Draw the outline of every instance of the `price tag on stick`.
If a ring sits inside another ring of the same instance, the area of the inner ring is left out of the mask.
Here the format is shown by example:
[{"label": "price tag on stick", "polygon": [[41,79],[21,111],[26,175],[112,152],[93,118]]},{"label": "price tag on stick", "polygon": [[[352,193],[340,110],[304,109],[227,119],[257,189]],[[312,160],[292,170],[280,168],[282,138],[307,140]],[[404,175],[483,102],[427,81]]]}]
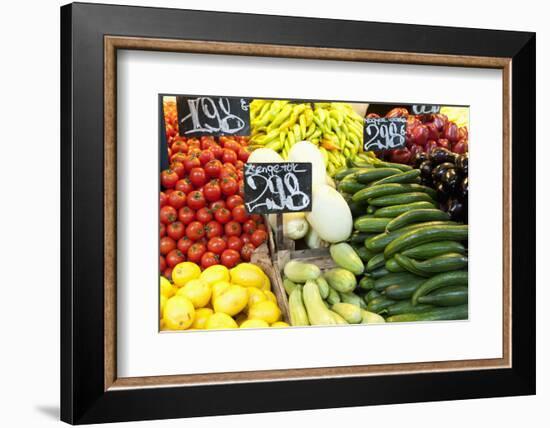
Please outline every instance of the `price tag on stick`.
[{"label": "price tag on stick", "polygon": [[178,121],[179,125],[180,135],[189,137],[212,136],[237,135],[250,135],[250,115],[249,106],[250,100],[246,98],[236,97],[195,97],[177,96]]},{"label": "price tag on stick", "polygon": [[404,147],[406,143],[406,118],[402,117],[397,117],[393,118],[364,118],[364,151],[379,151]]},{"label": "price tag on stick", "polygon": [[292,212],[304,212],[311,211],[312,201],[312,163],[287,162],[285,163],[244,163],[244,182],[245,204],[247,212],[261,214]]}]

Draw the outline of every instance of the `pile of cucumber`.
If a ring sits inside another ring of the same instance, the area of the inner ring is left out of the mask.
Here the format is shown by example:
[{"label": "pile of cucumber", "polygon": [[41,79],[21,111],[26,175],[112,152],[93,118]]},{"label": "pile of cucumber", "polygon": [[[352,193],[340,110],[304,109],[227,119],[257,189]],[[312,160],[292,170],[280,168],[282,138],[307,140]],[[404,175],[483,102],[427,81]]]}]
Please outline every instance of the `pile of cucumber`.
[{"label": "pile of cucumber", "polygon": [[[338,171],[334,177],[339,181],[337,189],[346,196],[354,218],[354,231],[349,242],[365,266],[359,277],[357,288],[365,302],[367,311],[382,315],[387,322],[466,319],[468,315],[468,293],[467,252],[468,226],[450,220],[449,215],[438,207],[434,189],[420,184],[420,171],[404,165],[379,162],[375,164],[367,163]],[[346,260],[334,260],[337,264],[346,266]]]}]

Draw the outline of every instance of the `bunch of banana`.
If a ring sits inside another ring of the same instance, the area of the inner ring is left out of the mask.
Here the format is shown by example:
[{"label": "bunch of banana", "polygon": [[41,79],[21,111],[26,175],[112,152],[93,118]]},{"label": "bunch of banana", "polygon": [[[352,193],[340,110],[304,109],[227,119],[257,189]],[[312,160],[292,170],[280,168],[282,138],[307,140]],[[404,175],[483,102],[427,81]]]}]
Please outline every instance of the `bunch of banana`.
[{"label": "bunch of banana", "polygon": [[331,177],[340,168],[347,165],[347,160],[353,161],[359,152],[363,152],[363,118],[357,114],[349,104],[343,103],[292,103],[286,100],[269,100],[257,99],[252,101],[250,105],[251,119],[251,137],[250,144],[270,148],[281,153],[282,157],[286,159],[290,148],[298,141],[307,140],[318,146],[324,158],[327,172]]}]

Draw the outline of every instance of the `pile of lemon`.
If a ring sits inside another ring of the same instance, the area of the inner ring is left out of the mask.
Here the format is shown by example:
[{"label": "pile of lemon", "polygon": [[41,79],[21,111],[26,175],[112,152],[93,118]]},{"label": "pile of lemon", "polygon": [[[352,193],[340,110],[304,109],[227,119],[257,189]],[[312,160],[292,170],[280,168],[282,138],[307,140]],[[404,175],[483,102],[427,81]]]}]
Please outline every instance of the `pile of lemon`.
[{"label": "pile of lemon", "polygon": [[173,284],[161,275],[160,280],[160,322],[161,330],[195,330],[206,329],[210,330],[244,328],[288,327],[287,323],[281,321],[281,311],[277,304],[276,297],[271,290],[270,280],[259,266],[249,263],[241,263],[230,270],[222,265],[214,265],[201,272],[200,267],[193,262],[184,262],[175,266],[172,272]]}]

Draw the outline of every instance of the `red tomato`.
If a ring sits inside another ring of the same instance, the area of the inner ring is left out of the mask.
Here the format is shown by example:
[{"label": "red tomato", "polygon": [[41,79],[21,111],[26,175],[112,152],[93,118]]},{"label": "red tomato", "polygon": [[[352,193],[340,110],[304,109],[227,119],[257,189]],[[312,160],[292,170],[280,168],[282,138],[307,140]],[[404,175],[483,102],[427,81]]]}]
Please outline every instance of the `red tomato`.
[{"label": "red tomato", "polygon": [[212,252],[208,251],[203,254],[201,258],[201,265],[202,269],[205,269],[211,266],[219,264],[219,256],[216,254]]},{"label": "red tomato", "polygon": [[226,202],[227,208],[231,210],[237,206],[244,204],[244,202],[243,198],[238,195],[232,195],[227,198]]},{"label": "red tomato", "polygon": [[205,184],[204,189],[204,193],[205,199],[211,202],[218,201],[221,197],[222,192],[220,187],[216,180],[211,180],[209,183]]},{"label": "red tomato", "polygon": [[186,154],[179,152],[177,152],[170,156],[170,160],[171,164],[175,163],[179,163],[184,164],[185,159],[187,158]]},{"label": "red tomato", "polygon": [[243,223],[243,231],[248,234],[250,234],[250,235],[256,231],[257,227],[257,223],[251,218]]},{"label": "red tomato", "polygon": [[216,159],[221,159],[223,155],[223,151],[222,147],[217,144],[212,144],[211,146],[210,144],[209,150],[211,150],[214,155]]},{"label": "red tomato", "polygon": [[242,223],[246,222],[249,218],[249,216],[244,205],[238,205],[232,209],[232,216],[234,220],[240,223]]},{"label": "red tomato", "polygon": [[232,169],[229,167],[224,165],[221,169],[219,176],[219,179],[222,180],[226,178],[232,178],[236,180],[238,179],[238,174],[237,176],[236,170]]},{"label": "red tomato", "polygon": [[222,167],[222,165],[220,161],[216,159],[213,159],[204,165],[205,172],[208,177],[211,178],[218,178],[220,174]]},{"label": "red tomato", "polygon": [[250,261],[250,260],[255,249],[253,245],[250,243],[245,243],[240,251],[240,254],[243,260],[247,262]]},{"label": "red tomato", "polygon": [[177,212],[175,208],[169,205],[164,205],[160,210],[160,221],[163,223],[167,224],[171,223],[177,219]]},{"label": "red tomato", "polygon": [[172,268],[177,265],[177,264],[185,261],[185,256],[180,250],[176,249],[175,249],[168,253],[166,257],[166,262],[168,266]]},{"label": "red tomato", "polygon": [[212,202],[210,205],[210,209],[214,212],[219,209],[222,208],[226,208],[226,204],[223,200],[219,200],[219,201]]},{"label": "red tomato", "polygon": [[161,185],[165,188],[173,188],[178,180],[179,178],[177,174],[177,173],[170,169],[168,169],[161,172]]},{"label": "red tomato", "polygon": [[192,221],[186,228],[185,233],[187,237],[193,241],[196,241],[200,239],[205,236],[205,232],[203,224],[198,221]]},{"label": "red tomato", "polygon": [[244,183],[243,179],[239,179],[238,184],[238,193],[243,199],[244,197]]},{"label": "red tomato", "polygon": [[163,271],[163,276],[167,278],[170,282],[171,280],[172,269],[170,266]]},{"label": "red tomato", "polygon": [[184,162],[185,170],[189,173],[193,168],[202,166],[201,165],[201,164],[197,154],[189,152],[192,154],[187,155],[187,156]]},{"label": "red tomato", "polygon": [[167,204],[167,195],[163,192],[161,190],[160,195],[160,200],[159,198],[160,203],[160,207],[162,207]]},{"label": "red tomato", "polygon": [[267,238],[267,231],[257,229],[251,236],[251,243],[256,247],[260,246],[262,243],[266,242]]},{"label": "red tomato", "polygon": [[215,143],[214,138],[211,136],[201,136],[200,139],[200,146],[202,150],[208,149],[212,143]]},{"label": "red tomato", "polygon": [[222,162],[224,163],[228,163],[235,164],[237,160],[237,155],[234,150],[227,149],[223,149]]},{"label": "red tomato", "polygon": [[189,179],[191,182],[195,187],[200,187],[205,185],[207,179],[205,172],[203,168],[199,167],[193,167],[189,173]]},{"label": "red tomato", "polygon": [[179,221],[176,221],[168,225],[167,230],[167,235],[171,238],[176,241],[180,239],[185,233],[185,227],[183,223]]},{"label": "red tomato", "polygon": [[222,179],[220,184],[221,190],[224,195],[229,196],[234,195],[238,190],[238,185],[236,180],[230,177]]},{"label": "red tomato", "polygon": [[164,192],[167,198],[168,198],[171,193],[175,191],[175,188],[171,188],[169,189],[165,189]]},{"label": "red tomato", "polygon": [[230,249],[226,249],[222,254],[221,257],[221,261],[223,265],[229,268],[231,268],[235,266],[240,260],[240,256],[239,252]]},{"label": "red tomato", "polygon": [[184,178],[179,180],[178,180],[175,186],[175,190],[180,191],[186,194],[187,194],[193,190],[193,188],[192,184],[188,178]]},{"label": "red tomato", "polygon": [[166,263],[165,259],[161,254],[159,261],[159,268],[160,272],[163,272],[166,268]]},{"label": "red tomato", "polygon": [[200,162],[202,166],[205,166],[207,163],[215,158],[213,153],[212,151],[207,149],[202,151],[199,157]]},{"label": "red tomato", "polygon": [[160,248],[160,254],[165,255],[169,254],[168,253],[176,248],[176,242],[170,237],[166,236],[162,238],[161,237],[159,246]]},{"label": "red tomato", "polygon": [[240,251],[243,245],[243,243],[241,239],[237,236],[229,236],[227,242],[227,248],[232,249],[238,251]]},{"label": "red tomato", "polygon": [[174,171],[178,176],[179,178],[183,178],[185,174],[185,169],[182,163],[178,162],[174,162],[170,165],[170,169]]},{"label": "red tomato", "polygon": [[168,198],[168,204],[176,209],[178,209],[185,205],[186,199],[186,194],[181,191],[175,190],[177,191],[172,192]]},{"label": "red tomato", "polygon": [[216,220],[220,223],[224,224],[229,222],[231,219],[231,214],[229,210],[225,208],[220,208],[214,211],[214,216]]},{"label": "red tomato", "polygon": [[243,245],[246,244],[250,243],[250,239],[251,235],[244,233],[240,238],[243,243]]},{"label": "red tomato", "polygon": [[230,150],[234,152],[238,152],[241,147],[234,139],[225,137],[226,138],[220,137],[220,141],[224,149]]},{"label": "red tomato", "polygon": [[248,148],[242,147],[238,149],[238,159],[242,162],[247,162],[248,159],[250,155],[250,152]]},{"label": "red tomato", "polygon": [[209,208],[203,207],[196,212],[196,218],[199,222],[203,224],[207,224],[209,222],[213,219],[213,215],[211,210]]},{"label": "red tomato", "polygon": [[257,227],[258,231],[259,230],[267,231],[266,225],[262,223],[263,224],[258,224]]},{"label": "red tomato", "polygon": [[224,228],[225,234],[229,237],[236,236],[240,236],[242,232],[241,225],[236,221],[231,221],[226,224],[225,224]]},{"label": "red tomato", "polygon": [[210,239],[214,237],[220,237],[223,231],[221,224],[216,221],[210,221],[205,225],[205,229],[206,239]]},{"label": "red tomato", "polygon": [[263,219],[262,215],[258,214],[251,214],[251,219],[255,221],[257,225],[263,223]]},{"label": "red tomato", "polygon": [[191,208],[195,210],[197,210],[204,207],[206,204],[205,198],[202,192],[196,190],[191,192],[190,192],[187,197],[187,205]]},{"label": "red tomato", "polygon": [[208,251],[212,252],[216,254],[220,254],[226,249],[227,245],[225,241],[220,237],[214,237],[209,240],[207,245]]},{"label": "red tomato", "polygon": [[186,142],[182,141],[177,141],[172,144],[171,149],[172,153],[187,153],[188,149],[188,146]]},{"label": "red tomato", "polygon": [[202,257],[206,250],[206,246],[202,243],[196,242],[188,248],[187,256],[188,260],[195,263],[200,263],[200,261]]},{"label": "red tomato", "polygon": [[184,224],[187,225],[193,221],[195,220],[195,211],[192,209],[188,207],[182,207],[178,212],[178,220]]},{"label": "red tomato", "polygon": [[166,235],[166,228],[165,224],[161,223],[160,224],[160,238],[161,238]]},{"label": "red tomato", "polygon": [[187,237],[188,236],[183,236],[182,238],[177,241],[177,249],[181,251],[182,253],[187,254],[187,252],[189,248],[193,243],[194,242]]}]

